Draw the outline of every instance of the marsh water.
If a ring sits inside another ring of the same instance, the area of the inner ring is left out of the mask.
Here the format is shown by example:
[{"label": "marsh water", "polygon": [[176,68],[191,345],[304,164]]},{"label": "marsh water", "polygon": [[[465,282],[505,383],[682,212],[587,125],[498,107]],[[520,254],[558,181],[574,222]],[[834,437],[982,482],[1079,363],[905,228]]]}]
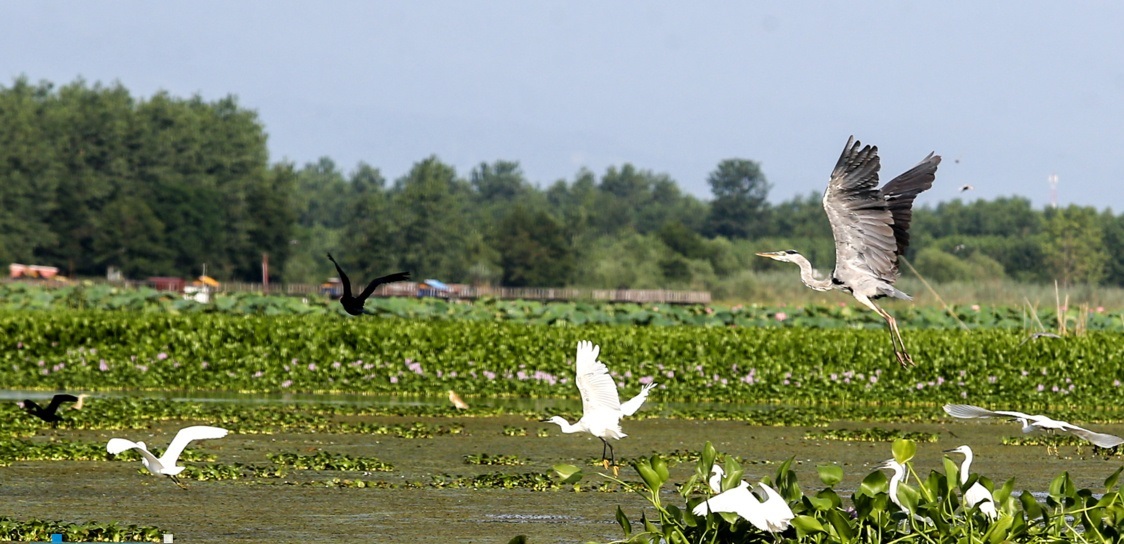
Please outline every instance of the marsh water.
[{"label": "marsh water", "polygon": [[[371,416],[362,419],[380,423],[464,424],[463,433],[415,439],[357,434],[238,434],[193,444],[193,448],[214,454],[221,463],[265,464],[270,452],[310,453],[324,451],[376,458],[393,465],[395,471],[360,475],[328,471],[292,471],[283,479],[190,482],[185,491],[164,478],[138,473],[139,463],[60,461],[17,462],[0,469],[0,516],[80,522],[105,521],[157,526],[175,535],[175,542],[505,542],[522,533],[533,543],[608,541],[624,536],[613,518],[618,504],[636,524],[642,511],[653,514],[640,494],[621,492],[530,491],[525,489],[405,488],[346,488],[308,485],[334,477],[404,482],[429,482],[438,475],[463,476],[495,472],[548,472],[558,462],[582,466],[588,482],[601,482],[600,469],[588,463],[600,455],[601,443],[588,435],[562,435],[555,426],[522,416],[474,416],[469,413],[434,417]],[[777,464],[791,457],[805,492],[821,488],[814,466],[826,463],[841,464],[846,477],[836,488],[846,497],[875,464],[891,456],[889,443],[849,442],[805,438],[806,427],[759,427],[740,422],[654,418],[623,422],[628,437],[616,443],[617,456],[631,457],[685,450],[698,451],[708,439],[721,452],[746,458],[745,478],[755,480],[774,473]],[[1097,490],[1121,463],[1097,457],[1087,448],[1061,446],[1059,454],[1048,454],[1043,446],[1002,446],[1002,437],[1019,435],[1018,426],[1001,421],[949,421],[944,423],[901,425],[837,422],[831,428],[880,428],[937,433],[939,442],[919,444],[914,466],[921,473],[941,469],[942,450],[969,443],[977,454],[972,469],[999,483],[1014,476],[1017,488],[1044,492],[1053,476],[1068,470],[1077,485]],[[190,422],[171,421],[140,431],[42,430],[34,440],[106,441],[113,436],[122,436],[163,447],[178,428]],[[516,455],[529,461],[524,466],[480,466],[465,464],[465,455]],[[290,397],[286,401],[381,402],[447,402],[442,400]],[[195,399],[258,404],[263,409],[280,399],[193,395]],[[671,466],[671,482],[682,483],[695,471],[693,461]],[[573,409],[569,404],[541,401],[528,406]],[[526,428],[527,436],[506,436],[504,428]],[[1123,425],[1102,425],[1096,429],[1120,434]],[[639,480],[629,467],[622,467],[622,479]],[[1,398],[22,398],[22,392],[7,392]],[[677,505],[678,497],[669,491],[666,499]]]}]

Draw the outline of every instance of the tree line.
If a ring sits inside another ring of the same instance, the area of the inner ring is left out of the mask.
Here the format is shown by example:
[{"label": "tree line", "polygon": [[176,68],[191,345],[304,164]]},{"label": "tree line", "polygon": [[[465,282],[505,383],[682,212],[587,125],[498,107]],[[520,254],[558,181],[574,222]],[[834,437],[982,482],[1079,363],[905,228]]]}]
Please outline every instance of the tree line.
[{"label": "tree line", "polygon": [[[516,161],[483,163],[463,174],[434,156],[419,160],[404,176],[388,181],[377,167],[361,163],[346,173],[328,157],[303,166],[269,160],[265,127],[255,113],[230,97],[211,102],[159,93],[147,99],[134,98],[123,86],[75,82],[60,87],[19,79],[0,89],[0,261],[56,265],[67,275],[100,276],[112,265],[134,279],[158,275],[194,276],[206,270],[221,280],[261,281],[261,256],[268,253],[272,281],[319,282],[335,273],[324,255],[329,250],[359,279],[407,269],[420,278],[511,286],[708,289],[720,297],[737,296],[759,271],[778,266],[753,254],[761,250],[798,249],[825,272],[833,265],[834,245],[818,192],[773,204],[768,199],[770,185],[756,161],[738,158],[722,160],[707,177],[713,198],[705,201],[683,192],[671,177],[623,163],[600,174],[582,169],[571,178],[540,185],[528,180]],[[916,209],[909,258],[922,273],[940,282],[1005,277],[1027,281],[1124,285],[1124,217],[1087,207],[1035,210],[1026,198],[1015,197],[967,203],[957,200]]]}]

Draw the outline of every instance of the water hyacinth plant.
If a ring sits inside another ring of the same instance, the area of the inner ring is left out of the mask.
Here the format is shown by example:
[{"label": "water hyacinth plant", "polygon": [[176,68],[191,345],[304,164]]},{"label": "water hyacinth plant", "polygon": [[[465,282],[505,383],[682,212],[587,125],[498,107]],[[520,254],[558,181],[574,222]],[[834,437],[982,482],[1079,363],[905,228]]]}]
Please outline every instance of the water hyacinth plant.
[{"label": "water hyacinth plant", "polygon": [[[720,484],[723,491],[736,486],[746,475],[738,461],[718,453],[709,442],[704,446],[693,476],[676,488],[676,501],[668,501],[664,488],[670,478],[665,463],[659,456],[636,460],[632,465],[645,484],[639,492],[658,513],[651,519],[643,512],[635,524],[619,506],[615,515],[625,537],[617,542],[641,543],[786,542],[845,543],[878,542],[1118,542],[1124,535],[1124,503],[1118,482],[1124,466],[1106,478],[1103,490],[1077,489],[1067,472],[1056,476],[1041,500],[1026,489],[1016,495],[1014,479],[998,487],[986,478],[972,473],[961,485],[957,463],[946,457],[942,471],[933,470],[923,477],[911,465],[917,444],[907,440],[897,440],[891,449],[895,460],[907,467],[906,483],[899,485],[896,501],[889,498],[890,484],[882,471],[871,472],[848,498],[843,497],[832,487],[840,482],[844,471],[834,464],[817,467],[822,488],[814,494],[803,490],[791,468],[791,460],[780,464],[775,473],[762,479],[777,490],[794,512],[790,527],[774,535],[756,528],[734,513],[691,514],[691,510],[712,494],[706,483],[716,462],[724,465],[726,474]],[[964,503],[964,492],[978,482],[991,491],[999,514],[994,520]]]}]

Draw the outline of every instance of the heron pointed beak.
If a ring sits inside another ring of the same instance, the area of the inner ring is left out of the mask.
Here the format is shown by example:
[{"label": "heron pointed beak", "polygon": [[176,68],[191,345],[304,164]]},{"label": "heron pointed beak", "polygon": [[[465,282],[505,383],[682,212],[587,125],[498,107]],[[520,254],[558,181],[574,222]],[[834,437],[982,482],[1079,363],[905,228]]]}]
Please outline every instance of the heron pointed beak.
[{"label": "heron pointed beak", "polygon": [[778,260],[783,253],[784,252],[759,252],[755,255],[762,257],[770,258],[771,259]]}]

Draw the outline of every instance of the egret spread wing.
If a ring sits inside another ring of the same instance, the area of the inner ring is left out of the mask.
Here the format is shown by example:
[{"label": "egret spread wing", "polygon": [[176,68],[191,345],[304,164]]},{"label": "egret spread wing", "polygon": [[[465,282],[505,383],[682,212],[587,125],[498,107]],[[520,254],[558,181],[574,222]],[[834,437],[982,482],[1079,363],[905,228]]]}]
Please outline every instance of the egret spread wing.
[{"label": "egret spread wing", "polygon": [[138,443],[119,438],[111,438],[107,444],[107,452],[116,455],[121,453],[129,449],[135,449],[146,459],[146,466],[153,467],[160,467],[161,463],[155,456],[144,447],[143,443]]},{"label": "egret spread wing", "polygon": [[579,341],[576,360],[576,383],[582,398],[583,408],[583,417],[602,411],[620,412],[621,408],[615,382],[609,374],[607,367],[597,359],[599,352],[599,347],[588,341]]},{"label": "egret spread wing", "polygon": [[823,198],[823,206],[831,225],[836,247],[836,277],[844,276],[843,271],[848,270],[894,282],[897,272],[896,255],[897,243],[892,225],[893,217],[881,192],[877,187],[880,164],[876,146],[863,146],[851,136],[835,167]]},{"label": "egret spread wing", "polygon": [[222,438],[229,433],[226,429],[210,426],[190,426],[180,430],[170,444],[160,459],[162,464],[167,467],[174,466],[178,458],[188,443],[194,440]]},{"label": "egret spread wing", "polygon": [[982,408],[971,405],[961,404],[947,404],[943,406],[945,412],[954,417],[961,418],[980,418],[1001,417],[1030,419],[1034,416],[1015,411],[995,411]]},{"label": "egret spread wing", "polygon": [[749,484],[743,480],[739,486],[716,495],[705,501],[699,504],[693,509],[693,513],[697,515],[705,515],[709,512],[722,513],[720,512],[736,513],[743,517],[747,517],[742,513],[746,510],[746,506],[751,500],[754,505],[759,503],[752,495],[748,488]]},{"label": "egret spread wing", "polygon": [[762,483],[758,483],[758,487],[763,490],[767,498],[762,507],[763,512],[770,531],[780,531],[786,529],[795,516],[787,502],[776,490]]},{"label": "egret spread wing", "polygon": [[640,408],[647,398],[650,390],[658,384],[652,383],[643,387],[640,393],[628,401],[620,405],[620,411],[625,416],[631,416]]},{"label": "egret spread wing", "polygon": [[1078,426],[1063,422],[1063,430],[1067,431],[1102,448],[1112,448],[1124,443],[1124,438],[1109,434],[1095,432]]}]

